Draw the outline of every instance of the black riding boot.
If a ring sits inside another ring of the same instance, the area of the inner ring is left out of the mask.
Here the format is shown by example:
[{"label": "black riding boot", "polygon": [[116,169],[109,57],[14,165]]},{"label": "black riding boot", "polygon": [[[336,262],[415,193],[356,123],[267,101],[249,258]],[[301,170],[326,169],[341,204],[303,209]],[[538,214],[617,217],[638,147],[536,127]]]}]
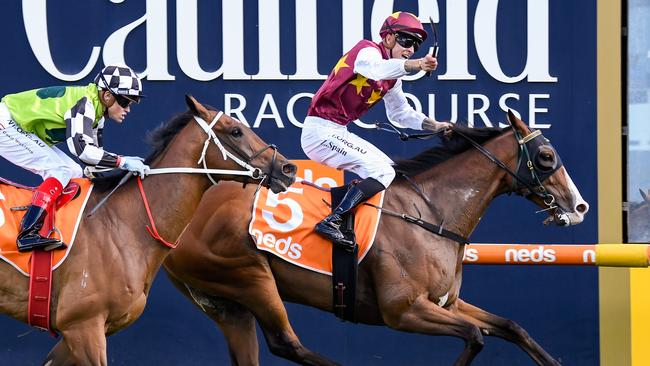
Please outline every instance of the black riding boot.
[{"label": "black riding boot", "polygon": [[36,249],[52,250],[60,247],[64,245],[61,241],[55,238],[47,238],[40,235],[39,232],[43,225],[52,201],[52,197],[42,192],[35,192],[34,198],[32,203],[28,208],[21,222],[21,231],[17,238],[17,243],[18,251],[23,252],[30,251]]},{"label": "black riding boot", "polygon": [[363,191],[358,188],[358,184],[348,190],[341,202],[334,210],[334,211],[315,226],[315,231],[334,243],[349,246],[355,245],[344,240],[344,236],[340,230],[340,226],[342,222],[342,216],[351,210],[367,198]]}]

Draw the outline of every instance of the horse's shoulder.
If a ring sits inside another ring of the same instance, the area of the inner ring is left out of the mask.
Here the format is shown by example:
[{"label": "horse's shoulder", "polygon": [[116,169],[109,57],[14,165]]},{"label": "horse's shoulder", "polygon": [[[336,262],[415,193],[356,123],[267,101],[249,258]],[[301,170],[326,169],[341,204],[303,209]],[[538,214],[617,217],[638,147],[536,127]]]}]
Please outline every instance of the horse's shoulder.
[{"label": "horse's shoulder", "polygon": [[217,198],[237,198],[241,199],[242,198],[238,195],[244,192],[241,191],[248,189],[255,189],[256,185],[250,184],[244,186],[243,183],[232,181],[221,181],[214,185],[207,190],[204,195],[204,198],[210,198],[208,199]]},{"label": "horse's shoulder", "polygon": [[255,190],[257,186],[252,184],[244,186],[241,182],[223,181],[217,184],[206,191],[203,196],[197,211],[204,211],[207,216],[214,215],[223,215],[224,211],[234,215],[240,216],[251,208]]}]

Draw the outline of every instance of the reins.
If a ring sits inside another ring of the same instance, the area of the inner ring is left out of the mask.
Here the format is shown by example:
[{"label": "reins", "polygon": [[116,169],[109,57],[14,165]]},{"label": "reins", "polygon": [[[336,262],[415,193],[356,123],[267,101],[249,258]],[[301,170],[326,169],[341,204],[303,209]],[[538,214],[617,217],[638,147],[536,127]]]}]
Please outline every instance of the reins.
[{"label": "reins", "polygon": [[[391,216],[403,219],[403,220],[417,225],[428,231],[440,236],[447,238],[462,244],[469,244],[469,240],[461,235],[448,230],[444,229],[444,221],[439,226],[407,214],[402,214],[364,201],[362,204],[376,209],[381,212]],[[301,184],[307,185],[322,191],[328,192],[332,191],[328,188],[322,187],[312,182],[304,180],[296,180]],[[419,191],[428,204],[432,205],[429,199]],[[408,176],[403,176],[408,179]]]},{"label": "reins", "polygon": [[[247,176],[260,181],[260,185],[270,176],[272,179],[274,173],[273,168],[277,155],[277,147],[271,144],[266,146],[255,153],[245,161],[233,154],[225,148],[214,131],[213,128],[224,113],[220,110],[209,124],[204,120],[198,116],[194,115],[194,119],[207,135],[201,154],[197,163],[203,165],[203,168],[180,167],[160,168],[149,169],[145,174],[145,176],[163,174],[206,174],[209,180],[216,186],[217,182],[211,175],[228,175]],[[207,167],[206,159],[207,149],[210,145],[210,141],[214,142],[222,154],[224,160],[231,159],[245,170],[217,169],[212,169]],[[269,174],[264,174],[261,169],[254,167],[248,163],[270,148],[274,150]],[[127,182],[134,175],[127,173],[109,193],[105,196],[98,203],[90,212],[87,217],[92,216],[109,198],[116,190]],[[84,171],[86,175],[91,177],[96,173],[114,170],[114,168],[103,168],[87,167]],[[145,193],[141,185],[141,180],[138,180],[142,196],[145,201],[145,207],[147,204]],[[153,225],[153,218],[149,217],[155,232],[155,225]],[[169,246],[163,239],[162,241],[165,245]],[[150,214],[147,206],[147,213]],[[152,234],[155,239],[157,237]]]},{"label": "reins", "polygon": [[[513,177],[513,186],[512,190],[519,194],[524,195],[522,191],[517,189],[517,183],[526,188],[527,191],[541,198],[548,207],[541,211],[545,211],[556,208],[554,204],[555,200],[554,196],[547,192],[541,182],[542,182],[533,165],[527,143],[534,140],[542,135],[541,131],[536,130],[526,136],[521,136],[517,130],[513,126],[513,132],[518,144],[519,148],[517,168],[521,165],[524,155],[527,162],[526,166],[531,173],[532,180],[536,187],[525,180],[518,174],[510,169],[499,159],[492,153],[463,132],[456,130],[452,131],[458,134],[465,139],[482,154],[498,167],[506,172]],[[462,244],[469,244],[468,239],[456,233],[444,229],[444,219],[442,225],[436,225],[410,215],[402,214],[374,205],[365,202],[364,204],[375,208],[391,216],[397,217],[421,227],[430,232],[450,239]],[[389,123],[375,123],[376,129],[393,133],[398,134],[401,141],[407,141],[411,139],[425,140],[430,138],[443,132],[443,131],[409,134],[397,128],[393,125]],[[402,174],[416,192],[420,196],[432,207],[433,206],[431,201],[410,177]]]},{"label": "reins", "polygon": [[396,212],[370,203],[364,202],[363,204],[377,209],[386,214],[390,216],[397,217],[402,219],[407,222],[415,224],[430,232],[435,234],[452,240],[457,242],[461,244],[469,244],[469,240],[461,235],[448,230],[444,228],[444,221],[440,225],[436,225],[410,215]]},{"label": "reins", "polygon": [[[532,179],[536,186],[535,187],[531,184],[523,179],[520,175],[510,169],[492,153],[463,132],[456,130],[452,132],[458,134],[465,139],[475,148],[496,165],[514,178],[512,191],[525,196],[525,194],[516,188],[517,183],[524,187],[529,192],[541,198],[548,208],[542,211],[550,210],[554,208],[555,197],[546,191],[533,165],[527,143],[543,135],[540,130],[536,130],[526,136],[521,136],[517,130],[513,127],[513,132],[519,146],[519,150],[517,167],[519,167],[522,161],[523,155],[525,155],[526,161],[526,165],[530,172]],[[401,141],[405,141],[412,139],[426,140],[441,133],[442,131],[423,133],[408,134],[389,123],[375,123],[376,128],[380,130],[398,134]],[[388,126],[389,128],[381,127]]]},{"label": "reins", "polygon": [[[536,173],[526,143],[542,135],[541,131],[537,130],[522,138],[521,139],[517,130],[512,128],[519,146],[518,162],[517,167],[521,164],[523,151],[526,156],[526,164],[531,173],[534,183],[538,186],[534,187],[515,172],[511,170],[500,160],[484,147],[462,132],[458,131],[453,131],[464,138],[480,152],[496,165],[514,178],[516,182],[525,187],[529,192],[541,198],[550,209],[555,208],[553,205],[555,198],[546,191]],[[516,184],[512,190],[523,195],[525,195],[516,189]]]}]

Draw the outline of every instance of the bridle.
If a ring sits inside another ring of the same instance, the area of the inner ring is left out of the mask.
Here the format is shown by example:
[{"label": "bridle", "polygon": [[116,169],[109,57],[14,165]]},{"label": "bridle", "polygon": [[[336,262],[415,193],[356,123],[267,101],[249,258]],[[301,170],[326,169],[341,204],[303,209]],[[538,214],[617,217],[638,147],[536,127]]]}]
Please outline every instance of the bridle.
[{"label": "bridle", "polygon": [[559,155],[555,154],[555,163],[553,167],[549,169],[543,170],[533,161],[532,156],[537,157],[542,146],[552,148],[548,140],[542,134],[540,130],[534,130],[526,136],[522,136],[516,128],[512,127],[513,133],[517,141],[518,147],[518,160],[515,171],[510,170],[507,166],[489,151],[461,131],[453,131],[464,138],[480,152],[499,167],[513,177],[512,186],[509,192],[514,192],[522,196],[527,197],[534,195],[542,199],[548,210],[556,208],[554,196],[546,190],[542,183],[563,165],[559,157]]},{"label": "bridle", "polygon": [[[530,134],[523,136],[516,128],[512,127],[513,132],[519,148],[518,155],[518,160],[515,172],[509,168],[491,152],[464,133],[458,130],[452,131],[463,137],[475,148],[496,165],[508,173],[513,179],[512,186],[509,192],[514,192],[527,198],[534,195],[540,198],[547,207],[544,211],[558,208],[555,204],[555,197],[545,189],[542,183],[556,171],[563,166],[561,161],[559,155],[555,154],[555,163],[551,168],[543,170],[536,164],[533,157],[537,157],[542,146],[552,148],[548,139],[545,138],[539,130],[533,130]],[[376,128],[380,130],[397,133],[402,141],[406,141],[410,139],[427,139],[442,132],[408,134],[398,129],[390,123],[376,123]],[[387,128],[381,126],[387,126]]]},{"label": "bridle", "polygon": [[[194,119],[207,135],[201,154],[197,163],[203,165],[203,168],[160,168],[150,169],[147,175],[178,173],[205,173],[213,184],[217,184],[218,180],[215,180],[211,175],[233,175],[248,176],[253,179],[260,180],[261,185],[266,179],[274,177],[274,167],[277,157],[277,147],[272,144],[267,145],[248,157],[236,147],[226,143],[225,144],[236,153],[233,153],[224,147],[224,143],[219,139],[213,128],[218,122],[224,113],[220,110],[209,124],[199,116],[193,115]],[[232,159],[238,165],[244,169],[242,170],[213,169],[207,168],[206,156],[210,142],[213,142],[222,154],[224,160]],[[253,167],[250,163],[268,149],[274,150],[269,173],[265,173],[259,168]]]},{"label": "bridle", "polygon": [[[213,129],[224,113],[220,110],[209,124],[199,116],[194,115],[193,118],[207,135],[201,154],[197,163],[203,165],[203,168],[180,167],[162,168],[154,168],[147,171],[146,175],[171,174],[179,173],[200,174],[206,174],[209,180],[215,185],[218,183],[218,179],[214,179],[212,175],[228,175],[247,176],[255,180],[259,180],[258,188],[268,179],[274,179],[274,168],[277,157],[277,149],[276,145],[272,144],[267,145],[248,157],[239,149],[231,145],[226,143],[228,147],[236,152],[236,154],[231,153],[220,140]],[[244,170],[220,169],[214,169],[208,168],[206,160],[207,150],[211,142],[213,142],[222,154],[224,160],[231,159]],[[253,167],[250,163],[268,149],[273,149],[273,154],[272,159],[268,173],[264,173],[260,168]],[[90,216],[107,201],[110,196],[132,176],[132,174],[126,174],[120,181],[93,209],[88,216]],[[114,168],[103,168],[87,167],[84,171],[86,176],[94,177],[94,173],[104,172],[112,170]]]},{"label": "bridle", "polygon": [[[226,142],[222,143],[217,137],[212,128],[218,121],[223,114],[220,110],[209,125],[198,116],[194,116],[195,119],[208,135],[208,139],[206,139],[199,163],[203,163],[204,169],[207,169],[205,157],[210,140],[212,140],[222,153],[225,161],[229,157],[239,165],[245,169],[253,172],[252,178],[257,179],[261,178],[260,185],[267,179],[271,179],[276,178],[275,174],[275,165],[277,158],[278,150],[276,144],[268,144],[257,151],[248,157],[238,148]],[[268,174],[263,172],[260,169],[252,166],[249,164],[268,149],[272,149],[273,153]],[[227,146],[236,153],[236,155],[225,149],[223,145]],[[214,185],[216,182],[208,173],[208,177]]]},{"label": "bridle", "polygon": [[[217,184],[217,180],[212,177],[213,174],[228,175],[239,175],[248,176],[254,179],[259,179],[261,184],[267,179],[273,179],[274,167],[277,157],[277,147],[273,144],[269,144],[259,150],[248,157],[238,148],[229,144],[225,143],[229,148],[233,150],[236,154],[230,152],[219,139],[213,129],[224,113],[220,110],[209,124],[199,116],[194,115],[194,119],[207,135],[198,163],[203,165],[203,169],[197,168],[166,168],[150,169],[149,174],[186,173],[205,173],[213,184]],[[211,142],[213,142],[222,154],[224,160],[231,159],[245,170],[233,170],[213,169],[207,168],[206,155]],[[269,173],[265,173],[259,168],[253,167],[250,163],[268,149],[273,149],[273,154]]]}]

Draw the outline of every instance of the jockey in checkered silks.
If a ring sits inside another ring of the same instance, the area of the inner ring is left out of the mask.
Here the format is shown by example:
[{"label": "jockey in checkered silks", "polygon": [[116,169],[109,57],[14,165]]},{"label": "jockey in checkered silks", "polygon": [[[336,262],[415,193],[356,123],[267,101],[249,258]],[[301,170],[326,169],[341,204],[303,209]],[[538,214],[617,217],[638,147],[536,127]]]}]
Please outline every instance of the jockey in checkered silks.
[{"label": "jockey in checkered silks", "polygon": [[4,96],[0,103],[0,155],[12,163],[41,176],[45,181],[35,190],[32,201],[23,218],[17,241],[18,251],[28,251],[38,248],[50,250],[66,245],[57,239],[43,237],[39,233],[47,215],[53,215],[53,205],[71,179],[82,177],[83,171],[79,165],[54,145],[65,141],[70,152],[86,165],[107,168],[119,168],[136,173],[143,177],[148,168],[139,157],[122,156],[105,151],[102,147],[102,135],[106,116],[118,123],[122,123],[133,103],[138,103],[142,97],[142,83],[138,76],[129,66],[105,66],[92,82],[85,86],[57,86],[31,90]]}]

